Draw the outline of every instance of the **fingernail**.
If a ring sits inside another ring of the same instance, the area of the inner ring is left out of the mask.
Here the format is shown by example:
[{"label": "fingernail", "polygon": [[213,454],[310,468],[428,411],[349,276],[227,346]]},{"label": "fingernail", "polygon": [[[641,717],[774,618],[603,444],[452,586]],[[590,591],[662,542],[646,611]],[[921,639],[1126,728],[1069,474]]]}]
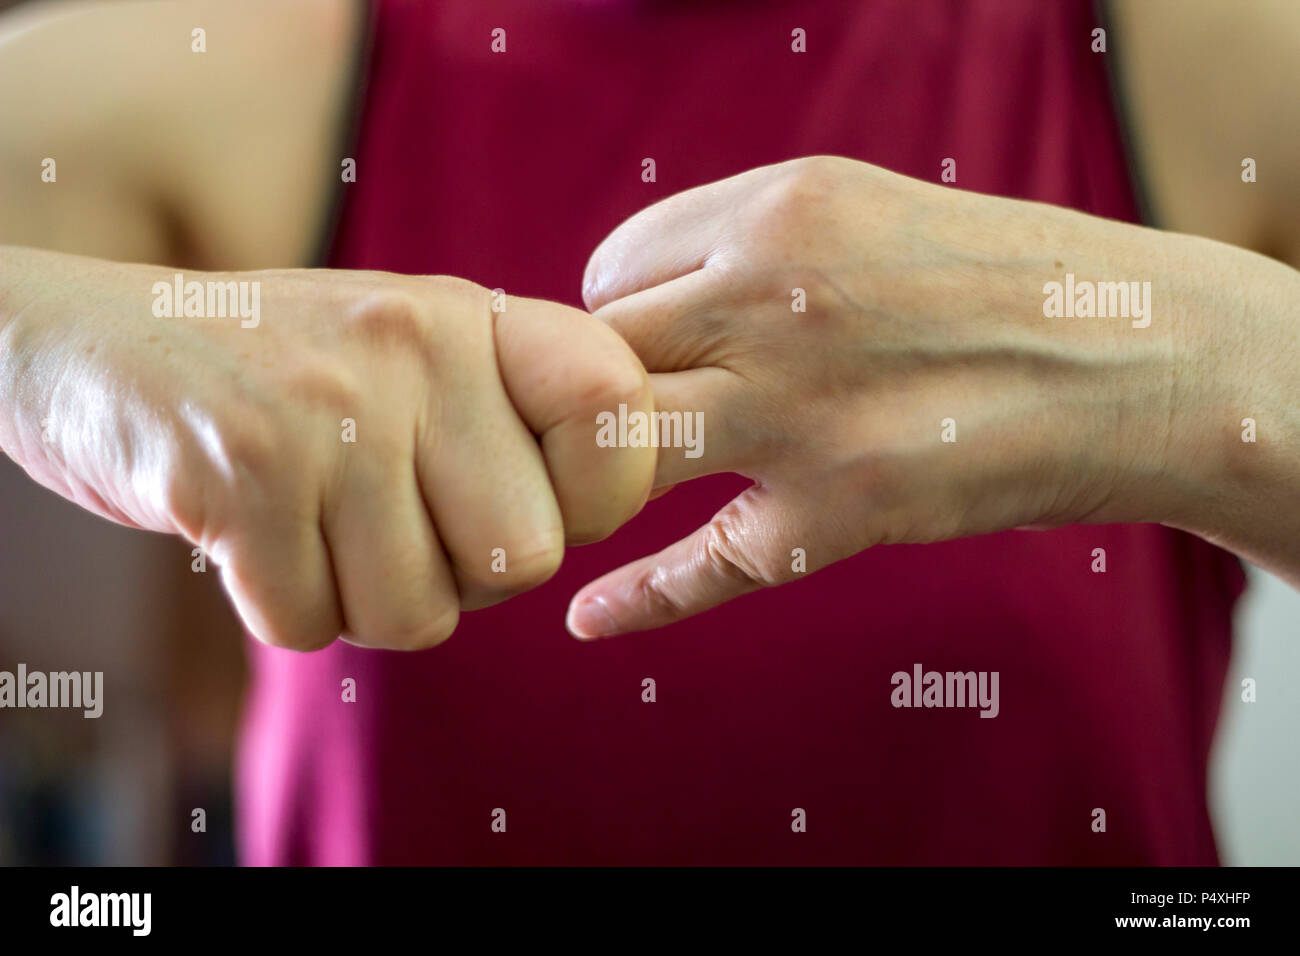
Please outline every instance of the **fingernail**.
[{"label": "fingernail", "polygon": [[618,633],[619,628],[609,611],[606,603],[602,597],[592,597],[571,605],[567,616],[566,625],[571,634],[580,639],[589,639],[608,636]]}]

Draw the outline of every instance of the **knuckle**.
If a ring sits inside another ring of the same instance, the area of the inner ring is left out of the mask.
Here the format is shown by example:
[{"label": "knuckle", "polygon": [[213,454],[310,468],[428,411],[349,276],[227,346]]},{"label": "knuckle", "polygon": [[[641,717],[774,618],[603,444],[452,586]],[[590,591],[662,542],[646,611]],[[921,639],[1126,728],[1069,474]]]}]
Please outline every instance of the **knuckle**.
[{"label": "knuckle", "polygon": [[368,347],[416,355],[428,362],[433,362],[439,356],[433,340],[432,308],[429,300],[402,286],[395,286],[378,290],[369,290],[357,298],[345,312],[341,325],[344,335]]},{"label": "knuckle", "polygon": [[[507,557],[506,570],[486,572],[477,567],[470,571],[461,566],[456,567],[456,580],[460,593],[460,604],[467,610],[475,610],[496,605],[538,587],[554,576],[564,556],[563,545],[531,553],[526,558]],[[514,555],[515,551],[507,550],[507,555]]]},{"label": "knuckle", "polygon": [[416,333],[421,330],[424,320],[425,307],[418,297],[409,289],[399,286],[377,290],[371,290],[360,296],[346,313],[345,326],[358,334],[379,339]]},{"label": "knuckle", "polygon": [[490,290],[470,280],[455,276],[442,275],[420,277],[421,285],[441,297],[448,297],[461,300],[475,306],[488,305],[490,297]]},{"label": "knuckle", "polygon": [[258,413],[226,412],[214,414],[187,409],[182,423],[171,437],[162,474],[155,487],[163,509],[183,534],[195,539],[229,523],[247,497],[248,489],[274,481],[281,452],[274,424]]},{"label": "knuckle", "polygon": [[649,377],[639,361],[629,355],[624,360],[605,362],[582,382],[574,396],[577,414],[582,415],[615,409],[620,405],[627,405],[629,409],[649,410],[652,406]]},{"label": "knuckle", "polygon": [[187,422],[189,429],[184,441],[186,470],[196,466],[236,484],[250,477],[262,477],[275,472],[282,453],[282,431],[274,417],[253,403],[235,398],[218,412],[191,413]]},{"label": "knuckle", "polygon": [[756,197],[750,231],[755,240],[749,244],[751,280],[760,286],[765,296],[779,291],[788,296],[791,285],[806,288],[818,278],[809,274],[825,242],[825,236],[837,220],[835,207],[842,160],[832,157],[816,156],[785,163]]},{"label": "knuckle", "polygon": [[214,431],[215,441],[209,444],[210,453],[216,453],[218,468],[238,482],[248,479],[261,480],[275,473],[283,453],[280,430],[267,416],[258,414],[239,415],[236,420],[226,422]]},{"label": "knuckle", "polygon": [[640,598],[640,602],[652,619],[667,620],[676,620],[686,616],[686,610],[683,604],[674,596],[669,577],[665,569],[661,567],[652,567],[641,574],[633,585],[634,591]]},{"label": "knuckle", "polygon": [[815,156],[792,161],[780,167],[765,186],[760,188],[752,208],[749,232],[756,239],[747,246],[754,259],[752,266],[760,278],[774,271],[788,270],[792,263],[806,258],[808,250],[817,248],[839,217],[836,207],[844,174],[841,165],[846,161],[833,157]]},{"label": "knuckle", "polygon": [[749,589],[768,587],[778,583],[777,576],[761,568],[747,556],[744,544],[744,537],[740,530],[739,517],[734,510],[729,508],[721,512],[706,526],[702,546],[707,565],[726,578]]},{"label": "knuckle", "polygon": [[792,162],[790,171],[797,183],[818,192],[828,192],[839,180],[848,161],[840,157],[828,155],[815,155],[800,158]]},{"label": "knuckle", "polygon": [[521,561],[516,561],[511,584],[520,592],[530,590],[546,582],[558,572],[563,558],[563,544],[556,546],[548,546],[527,555]]},{"label": "knuckle", "polygon": [[792,217],[807,218],[820,206],[832,198],[843,161],[835,157],[823,156],[813,156],[798,159],[786,164],[768,198],[769,209]]},{"label": "knuckle", "polygon": [[293,369],[287,370],[285,374],[285,388],[295,401],[307,406],[313,411],[326,413],[335,418],[356,415],[364,402],[365,392],[356,370],[339,360],[322,356]]}]

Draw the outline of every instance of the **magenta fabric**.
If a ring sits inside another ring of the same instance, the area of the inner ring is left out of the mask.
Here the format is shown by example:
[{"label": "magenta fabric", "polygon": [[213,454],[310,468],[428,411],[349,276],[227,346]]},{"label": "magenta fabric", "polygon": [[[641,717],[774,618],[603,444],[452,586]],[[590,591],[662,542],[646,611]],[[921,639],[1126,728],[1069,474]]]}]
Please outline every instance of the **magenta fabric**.
[{"label": "magenta fabric", "polygon": [[[668,629],[584,646],[563,629],[567,599],[589,579],[691,532],[745,483],[728,476],[678,487],[607,542],[570,551],[557,578],[498,608],[467,614],[448,644],[409,655],[336,646],[306,657],[249,643],[254,670],[237,778],[242,859],[247,863],[634,864],[1211,864],[1218,861],[1206,803],[1207,762],[1230,651],[1230,611],[1244,579],[1236,559],[1195,538],[1156,526],[1073,527],[1053,532],[1012,532],[937,545],[878,547],[785,588],[762,592]],[[819,152],[848,156],[937,182],[944,157],[956,158],[960,188],[1053,202],[1128,221],[1138,217],[1102,56],[1091,53],[1092,4],[1035,0],[708,2],[380,2],[358,140],[331,266],[464,276],[486,286],[578,305],[581,271],[595,244],[624,218],[665,195],[765,164]],[[975,710],[892,708],[890,675],[919,663],[927,669],[1000,672],[1000,716],[981,720]],[[507,30],[507,53],[489,51],[494,27]],[[1090,571],[1095,547],[1107,549],[1108,573]],[[806,29],[808,53],[791,52],[793,28]],[[644,157],[656,159],[658,182],[641,182]],[[657,681],[657,702],[641,702],[644,677]],[[342,679],[356,679],[356,703],[341,701]],[[807,833],[791,832],[793,809],[806,810]],[[1106,810],[1107,832],[1092,832],[1093,808]],[[506,810],[506,833],[491,830],[494,809]]]}]

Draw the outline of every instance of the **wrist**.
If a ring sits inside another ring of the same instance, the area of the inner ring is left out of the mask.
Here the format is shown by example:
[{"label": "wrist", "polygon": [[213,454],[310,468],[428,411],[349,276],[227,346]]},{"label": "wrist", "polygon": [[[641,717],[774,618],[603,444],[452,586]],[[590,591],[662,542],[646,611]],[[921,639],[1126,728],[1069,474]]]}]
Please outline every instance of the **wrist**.
[{"label": "wrist", "polygon": [[1300,322],[1300,273],[1274,259],[1208,240],[1179,236],[1181,294],[1175,298],[1174,333],[1178,353],[1164,476],[1172,508],[1158,520],[1216,540],[1233,542],[1266,536],[1288,517],[1300,517]]}]

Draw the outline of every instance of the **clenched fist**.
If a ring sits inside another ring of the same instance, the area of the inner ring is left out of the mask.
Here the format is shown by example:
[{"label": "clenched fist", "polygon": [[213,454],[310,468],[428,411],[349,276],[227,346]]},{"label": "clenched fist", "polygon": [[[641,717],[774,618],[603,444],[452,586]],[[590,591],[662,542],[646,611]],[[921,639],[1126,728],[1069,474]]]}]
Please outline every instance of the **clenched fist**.
[{"label": "clenched fist", "polygon": [[438,644],[453,632],[461,610],[485,607],[546,581],[559,567],[565,544],[600,540],[638,511],[651,490],[653,449],[598,447],[593,422],[601,411],[652,408],[648,381],[637,359],[617,335],[584,312],[529,298],[494,299],[488,290],[457,279],[316,270],[183,275],[183,283],[221,283],[228,291],[256,289],[257,317],[186,316],[181,302],[158,306],[160,290],[174,282],[174,270],[3,248],[0,261],[13,279],[0,313],[0,444],[38,482],[102,516],[134,527],[183,535],[213,559],[245,625],[262,641],[303,651],[323,647],[339,636],[368,648],[415,649]]}]

